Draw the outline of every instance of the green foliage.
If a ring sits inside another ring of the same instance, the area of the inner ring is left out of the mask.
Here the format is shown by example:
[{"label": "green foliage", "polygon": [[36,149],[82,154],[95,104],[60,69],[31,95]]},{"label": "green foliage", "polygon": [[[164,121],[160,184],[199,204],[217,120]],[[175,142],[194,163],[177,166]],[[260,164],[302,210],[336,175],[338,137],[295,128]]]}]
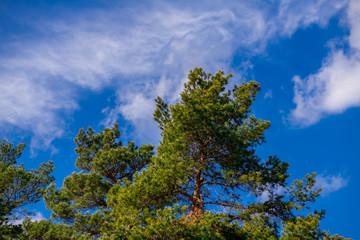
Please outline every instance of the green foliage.
[{"label": "green foliage", "polygon": [[[0,239],[11,239],[17,237],[19,237],[22,232],[21,225],[15,225],[11,223],[18,218],[20,213],[19,210],[29,204],[37,203],[41,198],[47,185],[55,179],[50,175],[54,168],[52,162],[42,163],[38,169],[29,171],[25,169],[23,164],[17,165],[17,161],[20,157],[25,146],[25,144],[20,144],[14,148],[13,144],[4,140],[0,142]],[[21,214],[23,215],[27,213],[23,208]]]},{"label": "green foliage", "polygon": [[[337,235],[332,236],[320,228],[320,221],[324,216],[324,211],[310,212],[309,203],[314,202],[321,192],[315,189],[315,173],[306,175],[304,179],[296,180],[287,188],[288,165],[274,155],[262,160],[256,153],[256,148],[265,142],[264,133],[270,126],[270,122],[258,118],[251,114],[250,108],[260,88],[259,83],[252,81],[228,88],[227,84],[231,75],[225,76],[222,70],[214,75],[205,72],[200,68],[195,68],[188,76],[189,80],[185,85],[179,101],[174,104],[168,104],[159,97],[155,100],[157,108],[154,113],[154,119],[158,122],[162,138],[154,156],[154,147],[150,145],[143,145],[137,148],[132,141],[125,147],[119,140],[120,132],[117,124],[97,134],[90,128],[86,131],[81,129],[75,141],[77,145],[76,152],[79,156],[75,164],[81,172],[73,173],[65,179],[62,187],[58,188],[53,184],[47,188],[45,199],[48,208],[52,210],[53,219],[36,222],[25,221],[24,227],[30,239],[216,239],[271,239],[322,239],[327,240],[346,239]],[[267,196],[266,200],[261,200],[260,196]],[[308,215],[303,216],[304,209]]]},{"label": "green foliage", "polygon": [[284,223],[284,228],[282,234],[281,240],[304,240],[308,239],[310,240],[314,239],[335,240],[341,240],[339,239],[345,240],[346,238],[338,236],[339,235],[330,236],[330,234],[320,229],[320,220],[324,217],[324,212],[316,213],[311,213],[304,217],[300,215],[291,221]]},{"label": "green foliage", "polygon": [[[64,180],[62,188],[56,188],[55,184],[51,184],[47,189],[45,199],[47,206],[52,212],[52,217],[55,219],[53,227],[49,226],[49,231],[53,228],[61,226],[65,228],[69,227],[72,231],[72,237],[88,239],[96,239],[112,229],[109,224],[112,220],[107,203],[107,194],[113,185],[121,186],[122,181],[131,181],[134,173],[144,168],[150,161],[154,153],[154,147],[148,144],[137,147],[134,142],[130,142],[125,147],[120,140],[120,133],[117,123],[111,128],[105,128],[105,130],[96,135],[90,126],[86,132],[81,128],[75,140],[77,147],[75,151],[78,155],[75,165],[82,171],[74,172]],[[38,227],[36,224],[28,225],[28,231],[36,231],[37,227],[41,228],[41,221]],[[64,225],[59,225],[55,221],[60,221]]]},{"label": "green foliage", "polygon": [[66,240],[71,239],[72,234],[72,230],[69,226],[57,223],[54,223],[50,220],[42,220],[35,222],[31,222],[31,218],[24,219],[23,226],[27,234],[25,239],[40,240]]},{"label": "green foliage", "polygon": [[214,214],[210,212],[206,212],[199,218],[194,221],[188,218],[178,218],[186,212],[186,206],[181,207],[177,204],[173,207],[169,207],[162,209],[158,209],[153,217],[145,217],[142,225],[125,225],[129,222],[134,220],[130,219],[124,220],[121,230],[117,232],[115,239],[200,239],[235,239],[241,234],[241,230],[239,226],[235,224],[221,224],[222,220],[226,219],[226,216],[222,214]]},{"label": "green foliage", "polygon": [[[162,139],[157,150],[157,156],[148,168],[134,178],[134,182],[126,184],[122,187],[115,187],[110,194],[109,202],[119,212],[132,207],[166,207],[178,202],[188,207],[188,217],[193,218],[201,217],[205,210],[217,207],[223,207],[227,213],[241,214],[247,206],[241,200],[241,195],[251,193],[255,196],[259,196],[263,191],[270,191],[276,187],[283,186],[288,176],[287,171],[288,165],[282,162],[274,156],[263,162],[255,153],[255,147],[263,143],[264,139],[264,132],[271,124],[267,121],[263,121],[250,114],[249,108],[260,88],[258,83],[253,81],[239,86],[235,85],[233,89],[226,91],[226,86],[231,75],[225,77],[221,71],[215,75],[207,74],[201,69],[196,69],[189,74],[189,82],[185,84],[185,88],[181,95],[181,100],[173,105],[168,105],[160,98],[156,98],[157,106],[154,116],[162,131]],[[282,211],[282,208],[274,211]]]},{"label": "green foliage", "polygon": [[[305,179],[296,181],[284,191],[277,191],[286,186],[288,164],[279,160],[275,155],[265,160],[257,156],[255,149],[264,142],[264,132],[271,124],[252,115],[250,108],[260,88],[259,83],[252,81],[228,89],[227,84],[231,75],[225,76],[222,70],[214,75],[205,72],[200,68],[196,68],[188,74],[189,81],[185,85],[179,101],[175,104],[168,104],[159,97],[155,100],[157,105],[154,116],[161,130],[162,139],[157,149],[157,155],[146,169],[134,175],[133,181],[125,181],[123,185],[116,185],[109,191],[107,203],[112,210],[114,231],[111,235],[116,239],[284,239],[288,236],[296,236],[298,230],[313,239],[322,239],[326,234],[316,226],[316,213],[312,219],[311,228],[305,226],[311,219],[299,217],[297,212],[315,200],[320,191],[313,190],[315,182],[315,174],[306,176]],[[264,194],[269,198],[265,201],[259,201],[258,197]],[[281,222],[285,230],[281,231]]]}]

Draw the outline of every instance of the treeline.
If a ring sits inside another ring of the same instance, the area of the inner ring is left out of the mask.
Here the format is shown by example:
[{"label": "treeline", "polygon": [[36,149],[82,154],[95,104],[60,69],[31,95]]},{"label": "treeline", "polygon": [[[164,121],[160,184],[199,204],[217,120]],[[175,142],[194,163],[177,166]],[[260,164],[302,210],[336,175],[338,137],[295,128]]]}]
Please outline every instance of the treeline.
[{"label": "treeline", "polygon": [[[65,178],[62,186],[56,186],[51,174],[54,169],[51,161],[42,164],[38,170],[27,171],[17,161],[26,145],[22,144],[16,146],[4,140],[0,144],[0,197],[0,231],[1,239],[141,239],[346,239],[337,235],[331,235],[319,227],[325,211],[311,211],[307,204],[314,202],[321,192],[315,189],[315,174],[308,174],[302,179],[289,184],[288,164],[273,156],[263,159],[257,156],[255,149],[264,142],[264,133],[270,126],[270,122],[262,120],[251,114],[250,108],[260,88],[259,84],[253,81],[234,86],[230,89],[227,85],[231,75],[224,76],[222,70],[214,75],[205,72],[199,67],[190,72],[178,102],[170,105],[158,96],[154,116],[161,130],[161,140],[157,148],[149,144],[138,146],[132,141],[124,145],[120,139],[120,132],[117,124],[97,134],[91,128],[81,129],[75,139],[77,157],[75,166],[80,170]],[[27,215],[21,209],[28,204],[38,202],[42,197],[52,213],[52,218],[33,222],[28,218],[18,225],[13,222],[17,217]]]}]

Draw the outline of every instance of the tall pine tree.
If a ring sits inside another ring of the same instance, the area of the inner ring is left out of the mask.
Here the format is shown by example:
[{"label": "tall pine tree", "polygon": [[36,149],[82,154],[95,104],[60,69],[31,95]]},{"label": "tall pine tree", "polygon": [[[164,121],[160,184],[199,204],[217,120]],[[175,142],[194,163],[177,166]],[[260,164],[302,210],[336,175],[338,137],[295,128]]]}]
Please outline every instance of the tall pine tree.
[{"label": "tall pine tree", "polygon": [[[113,236],[124,239],[277,239],[303,232],[300,227],[307,226],[307,232],[316,232],[318,239],[325,237],[326,233],[319,229],[318,223],[324,212],[311,214],[307,217],[296,217],[296,211],[304,208],[308,202],[313,202],[320,192],[313,190],[315,175],[308,175],[301,181],[296,181],[283,192],[278,190],[286,186],[288,164],[279,160],[276,156],[271,156],[267,159],[261,159],[256,153],[256,147],[264,143],[264,131],[270,127],[270,122],[262,120],[251,114],[250,108],[260,88],[259,83],[252,81],[226,89],[231,74],[227,76],[221,71],[214,75],[207,73],[201,68],[196,68],[188,74],[188,81],[180,95],[180,100],[175,104],[168,105],[161,97],[156,99],[157,106],[154,117],[162,131],[161,135],[162,139],[157,149],[157,155],[145,170],[135,175],[133,181],[126,181],[124,186],[114,186],[110,191],[108,203],[113,210],[115,232]],[[260,201],[259,196],[267,195],[267,200]],[[279,233],[281,220],[283,224],[283,234]],[[313,239],[310,234],[308,239]]]},{"label": "tall pine tree", "polygon": [[[76,161],[76,165],[81,171],[66,178],[62,187],[58,189],[53,184],[48,188],[45,198],[48,208],[53,211],[53,219],[36,222],[25,221],[24,226],[28,239],[201,239],[310,239],[339,240],[344,238],[337,235],[332,236],[320,228],[320,221],[324,216],[324,211],[309,211],[308,202],[314,202],[321,189],[315,190],[315,174],[308,174],[303,179],[295,181],[287,187],[288,171],[288,164],[279,160],[275,155],[262,160],[256,153],[257,147],[265,142],[264,133],[270,126],[269,122],[257,118],[251,114],[250,108],[260,88],[257,82],[251,81],[229,89],[227,85],[231,75],[225,76],[222,70],[214,75],[206,73],[199,67],[189,73],[189,79],[176,104],[168,104],[161,98],[156,99],[157,106],[154,117],[162,131],[160,143],[154,156],[153,145],[143,145],[137,148],[132,141],[125,147],[119,140],[120,134],[117,124],[96,135],[90,127],[87,131],[81,129],[75,141],[78,147],[74,150],[79,156]],[[301,214],[304,208],[307,215]]]}]

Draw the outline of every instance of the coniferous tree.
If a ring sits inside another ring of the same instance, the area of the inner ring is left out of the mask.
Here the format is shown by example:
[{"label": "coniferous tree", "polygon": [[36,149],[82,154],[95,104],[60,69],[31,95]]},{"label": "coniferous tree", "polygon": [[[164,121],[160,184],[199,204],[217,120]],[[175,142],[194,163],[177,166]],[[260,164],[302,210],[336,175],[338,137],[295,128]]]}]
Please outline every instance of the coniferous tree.
[{"label": "coniferous tree", "polygon": [[[179,102],[169,105],[160,98],[156,99],[157,106],[154,117],[162,131],[162,139],[157,149],[157,155],[145,170],[136,174],[133,181],[126,181],[124,186],[115,185],[110,191],[108,204],[113,209],[115,236],[122,239],[276,239],[297,236],[302,232],[310,239],[321,239],[327,236],[325,232],[319,229],[319,221],[324,213],[315,213],[306,217],[298,217],[296,212],[304,208],[308,202],[313,202],[321,190],[313,190],[315,174],[308,175],[302,180],[296,181],[284,191],[279,193],[278,189],[286,187],[288,164],[279,160],[275,155],[263,160],[256,153],[256,147],[264,142],[264,131],[270,127],[270,122],[262,120],[251,114],[250,108],[260,88],[259,83],[252,81],[227,89],[228,80],[232,75],[224,76],[222,70],[214,75],[206,73],[199,67],[190,72]],[[265,193],[269,198],[265,201],[259,201],[259,197]],[[282,221],[284,230],[280,233]]]},{"label": "coniferous tree", "polygon": [[16,146],[6,140],[0,141],[0,239],[19,239],[22,235],[22,228],[21,224],[13,224],[13,222],[19,218],[29,214],[23,208],[27,205],[38,202],[42,197],[47,185],[55,179],[50,175],[54,168],[53,166],[53,162],[42,163],[38,169],[29,171],[24,168],[24,164],[17,164],[18,160],[21,156],[26,144],[20,144]]},{"label": "coniferous tree", "polygon": [[[261,159],[256,153],[256,148],[264,142],[264,131],[270,127],[269,122],[257,118],[251,114],[250,108],[260,88],[257,82],[251,81],[229,89],[227,85],[231,75],[225,76],[221,71],[214,75],[205,73],[200,67],[191,71],[180,99],[176,104],[168,104],[161,98],[156,99],[157,106],[154,117],[162,131],[160,143],[154,156],[153,145],[143,145],[137,148],[133,142],[124,147],[119,140],[120,134],[117,124],[96,135],[90,127],[86,132],[81,129],[75,141],[78,147],[74,150],[79,156],[75,164],[81,171],[66,178],[62,187],[56,190],[55,185],[48,187],[45,200],[49,209],[53,211],[53,218],[33,223],[28,220],[23,224],[29,239],[205,239],[268,239],[272,240],[307,239],[339,240],[346,239],[337,235],[332,236],[320,228],[320,222],[326,212],[309,211],[308,203],[314,202],[320,191],[315,189],[315,173],[306,175],[303,179],[295,181],[288,186],[288,164],[279,160],[276,156],[271,156],[267,159]],[[307,215],[302,214],[305,208]]]},{"label": "coniferous tree", "polygon": [[86,132],[81,128],[75,140],[77,147],[75,151],[79,156],[76,160],[75,166],[82,171],[74,172],[64,180],[62,188],[56,188],[55,184],[51,184],[47,189],[45,199],[47,206],[52,212],[53,222],[44,220],[37,223],[27,224],[27,232],[36,240],[35,236],[42,236],[46,233],[50,237],[42,239],[57,239],[54,235],[49,234],[49,232],[57,233],[53,229],[61,228],[66,229],[67,237],[63,236],[58,239],[66,239],[72,237],[88,239],[94,239],[98,238],[111,229],[109,224],[112,220],[109,209],[107,205],[107,193],[115,184],[120,185],[124,179],[131,180],[134,173],[144,168],[150,161],[154,153],[154,147],[149,144],[138,147],[134,142],[130,142],[125,147],[120,140],[120,132],[117,123],[111,128],[105,128],[105,130],[97,134],[89,127]]}]

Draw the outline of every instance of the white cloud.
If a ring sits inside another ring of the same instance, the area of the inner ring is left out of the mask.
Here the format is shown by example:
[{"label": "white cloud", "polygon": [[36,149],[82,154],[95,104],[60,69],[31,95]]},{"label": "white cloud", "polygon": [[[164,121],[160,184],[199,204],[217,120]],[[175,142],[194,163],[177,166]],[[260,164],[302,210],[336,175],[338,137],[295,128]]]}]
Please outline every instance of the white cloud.
[{"label": "white cloud", "polygon": [[315,123],[325,116],[332,114],[339,114],[352,107],[360,107],[360,27],[360,1],[351,1],[348,8],[347,12],[350,28],[350,35],[348,39],[351,50],[334,49],[327,58],[318,72],[309,76],[304,79],[300,79],[297,75],[293,79],[295,86],[294,102],[297,107],[292,111],[290,116],[293,122],[301,126],[307,126]]},{"label": "white cloud", "polygon": [[359,24],[360,20],[360,2],[356,0],[351,0],[348,9],[348,18],[351,30],[351,35],[350,33],[349,40],[350,44],[352,47],[357,49],[360,50],[360,28]]},{"label": "white cloud", "polygon": [[[269,200],[270,196],[270,191],[267,190],[263,192],[257,199],[257,201],[262,203],[268,200]],[[272,189],[272,193],[275,194],[276,194],[280,195],[284,193],[285,189],[284,187],[280,186],[279,186],[274,189]]]},{"label": "white cloud", "polygon": [[[37,212],[31,216],[31,222],[39,221],[45,219],[45,218],[41,212]],[[25,217],[19,217],[21,218],[11,221],[12,224],[17,225],[22,224],[25,219]]]},{"label": "white cloud", "polygon": [[35,135],[31,144],[33,146],[44,147],[48,147],[53,139],[61,136],[63,132],[61,121],[56,118],[56,113],[65,111],[77,108],[77,103],[71,98],[72,92],[66,88],[60,88],[59,91],[52,91],[49,85],[52,83],[48,83],[40,75],[35,81],[27,76],[22,72],[0,72],[0,77],[1,81],[0,88],[0,107],[1,111],[0,120],[0,127],[4,130],[10,126],[14,126],[24,130],[31,129]]},{"label": "white cloud", "polygon": [[136,95],[131,96],[131,103],[120,106],[120,110],[125,119],[130,120],[144,119],[146,118],[153,113],[154,108],[154,104],[149,103],[149,102],[143,95],[139,94],[134,94]]},{"label": "white cloud", "polygon": [[[153,99],[159,95],[165,98],[171,102],[176,100],[186,78],[188,71],[196,66],[202,66],[208,71],[215,72],[221,69],[227,72],[236,72],[239,79],[239,69],[230,69],[230,63],[233,56],[238,53],[238,49],[244,49],[244,54],[254,55],[262,52],[265,48],[268,40],[276,36],[289,36],[300,27],[305,27],[313,23],[325,24],[345,3],[341,1],[333,1],[329,8],[324,2],[309,1],[299,6],[286,6],[287,11],[297,15],[296,19],[293,19],[293,14],[285,14],[285,0],[280,5],[279,15],[271,15],[268,8],[260,9],[250,4],[230,3],[231,7],[224,4],[205,11],[199,11],[203,8],[192,8],[196,11],[183,12],[168,6],[167,11],[156,12],[146,20],[151,26],[156,26],[155,29],[140,28],[147,35],[162,33],[166,36],[173,36],[168,39],[161,39],[164,43],[157,60],[160,76],[160,80],[151,82],[141,89],[143,97],[141,99],[148,109],[153,109],[154,103]],[[109,114],[109,119],[114,119],[115,113],[121,114],[129,120],[139,122],[139,115],[144,117],[148,114],[149,118],[144,118],[145,121],[152,118],[150,111],[143,112],[143,107],[134,108],[134,104],[138,106],[139,94],[135,98],[131,94],[125,95],[126,100],[119,101],[117,108]],[[312,9],[311,16],[318,16],[309,19],[308,9]],[[290,22],[292,23],[292,27],[284,26]],[[123,93],[118,99],[124,99]],[[152,124],[144,122],[140,125]],[[270,91],[266,96],[271,97]],[[242,64],[247,68],[249,64]],[[132,114],[127,113],[130,108]]]},{"label": "white cloud", "polygon": [[322,188],[321,194],[322,196],[326,196],[333,192],[337,191],[347,186],[349,180],[342,177],[341,174],[335,175],[330,175],[326,176],[322,174],[318,175],[317,175],[315,179],[316,181],[315,188],[317,189]]},{"label": "white cloud", "polygon": [[323,117],[330,114],[336,114],[344,112],[347,108],[360,106],[360,59],[356,55],[348,56],[343,53],[343,51],[338,51],[331,54],[326,62],[317,74],[311,75],[303,80],[298,77],[294,77],[295,89],[294,101],[297,105],[296,109],[292,111],[292,116],[296,122],[304,126],[310,125],[317,122]]},{"label": "white cloud", "polygon": [[84,89],[90,91],[100,91],[105,88],[115,88],[117,93],[117,104],[114,108],[103,111],[109,114],[104,123],[115,122],[121,114],[126,119],[142,126],[153,126],[152,120],[153,99],[159,95],[170,101],[175,101],[189,70],[201,65],[208,71],[215,72],[221,69],[227,72],[240,72],[244,69],[231,69],[232,58],[238,54],[251,56],[263,52],[269,39],[289,36],[300,27],[316,24],[325,25],[347,2],[338,0],[324,1],[285,1],[269,4],[257,4],[252,1],[219,1],[182,3],[181,8],[175,3],[156,2],[151,5],[121,8],[115,6],[111,9],[103,10],[97,9],[68,13],[60,18],[44,19],[37,22],[29,20],[29,24],[39,32],[39,36],[19,39],[13,43],[8,43],[8,49],[14,49],[5,55],[0,55],[0,91],[6,93],[0,97],[0,108],[5,113],[0,118],[0,126],[11,125],[34,133],[32,146],[48,147],[53,139],[61,136],[64,132],[63,113],[73,111],[78,107],[77,102],[80,97],[76,93],[76,89]]},{"label": "white cloud", "polygon": [[265,93],[264,98],[265,99],[270,98],[271,99],[273,97],[272,90],[269,90]]},{"label": "white cloud", "polygon": [[294,32],[299,28],[304,28],[310,25],[315,23],[321,26],[325,26],[328,24],[328,20],[339,10],[343,8],[348,2],[348,0],[339,1],[335,0],[305,0],[301,1],[281,0],[279,6],[278,21],[284,33],[290,36]]}]

